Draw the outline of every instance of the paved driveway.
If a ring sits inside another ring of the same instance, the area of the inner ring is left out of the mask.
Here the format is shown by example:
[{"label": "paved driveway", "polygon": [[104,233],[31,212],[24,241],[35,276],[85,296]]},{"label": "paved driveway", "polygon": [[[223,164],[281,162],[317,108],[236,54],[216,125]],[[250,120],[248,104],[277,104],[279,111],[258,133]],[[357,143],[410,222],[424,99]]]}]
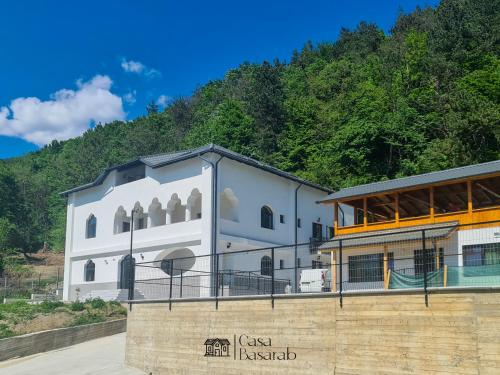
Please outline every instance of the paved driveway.
[{"label": "paved driveway", "polygon": [[126,334],[123,333],[90,341],[69,347],[61,349],[3,362],[0,362],[0,375],[144,375],[144,373],[136,369],[125,367],[124,362],[125,340]]}]

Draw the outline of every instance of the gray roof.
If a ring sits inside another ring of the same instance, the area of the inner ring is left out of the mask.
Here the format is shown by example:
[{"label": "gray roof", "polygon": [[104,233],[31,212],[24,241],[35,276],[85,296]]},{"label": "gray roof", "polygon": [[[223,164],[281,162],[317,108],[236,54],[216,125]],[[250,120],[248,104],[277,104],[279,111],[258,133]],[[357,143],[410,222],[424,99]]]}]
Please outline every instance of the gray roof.
[{"label": "gray roof", "polygon": [[392,243],[404,241],[422,241],[422,230],[425,230],[425,235],[426,239],[441,239],[448,238],[450,234],[456,230],[459,222],[449,222],[447,223],[433,224],[393,229],[335,236],[333,240],[324,243],[319,246],[319,250],[335,249],[339,247],[340,239],[344,248],[366,246]]},{"label": "gray roof", "polygon": [[381,193],[400,189],[420,186],[439,182],[448,181],[471,177],[500,172],[500,160],[462,167],[445,170],[407,177],[368,184],[360,185],[343,189],[329,195],[320,201],[323,202],[342,199]]},{"label": "gray roof", "polygon": [[159,154],[147,156],[142,156],[123,164],[107,168],[92,182],[80,186],[60,193],[61,195],[66,196],[69,194],[100,185],[111,171],[118,170],[141,164],[147,165],[152,168],[157,168],[185,160],[197,157],[207,153],[216,153],[222,156],[274,174],[288,179],[323,191],[328,193],[332,192],[332,190],[303,179],[294,175],[240,154],[220,146],[210,144],[199,148],[169,153]]}]

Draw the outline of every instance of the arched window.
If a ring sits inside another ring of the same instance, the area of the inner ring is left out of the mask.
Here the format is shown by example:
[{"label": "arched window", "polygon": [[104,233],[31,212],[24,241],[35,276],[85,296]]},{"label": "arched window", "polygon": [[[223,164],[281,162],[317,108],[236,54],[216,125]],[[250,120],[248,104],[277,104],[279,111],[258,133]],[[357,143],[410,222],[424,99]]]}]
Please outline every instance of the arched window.
[{"label": "arched window", "polygon": [[86,238],[95,238],[96,236],[96,228],[97,220],[96,218],[92,213],[87,220],[86,227]]},{"label": "arched window", "polygon": [[263,256],[261,259],[261,275],[270,276],[272,276],[272,269],[273,267],[271,258],[268,256]]},{"label": "arched window", "polygon": [[117,234],[130,231],[130,221],[131,219],[127,214],[123,206],[120,206],[117,210],[115,214],[114,225],[114,234]]},{"label": "arched window", "polygon": [[201,219],[202,215],[202,196],[198,189],[194,188],[191,193],[187,200],[186,209],[186,221]]},{"label": "arched window", "polygon": [[162,208],[162,204],[159,202],[158,198],[154,198],[148,209],[148,214],[150,219],[151,227],[157,227],[155,226],[165,225],[166,221],[166,210]]},{"label": "arched window", "polygon": [[133,229],[135,230],[139,230],[147,228],[147,217],[148,215],[144,213],[144,209],[143,208],[139,202],[136,202],[134,206],[134,224]]},{"label": "arched window", "polygon": [[167,204],[166,213],[166,224],[171,224],[180,222],[184,222],[186,218],[186,206],[181,204],[181,200],[175,192],[171,197],[171,198]]},{"label": "arched window", "polygon": [[273,229],[273,213],[271,209],[267,206],[263,206],[261,209],[261,226],[262,228]]},{"label": "arched window", "polygon": [[95,279],[95,265],[93,261],[91,260],[90,260],[85,264],[84,271],[85,281],[88,282],[94,281]]}]

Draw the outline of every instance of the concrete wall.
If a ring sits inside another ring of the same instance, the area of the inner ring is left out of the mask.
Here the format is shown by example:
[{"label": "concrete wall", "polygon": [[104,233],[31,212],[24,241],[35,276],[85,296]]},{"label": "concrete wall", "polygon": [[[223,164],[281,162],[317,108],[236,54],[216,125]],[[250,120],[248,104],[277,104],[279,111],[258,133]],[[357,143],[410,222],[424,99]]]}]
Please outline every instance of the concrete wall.
[{"label": "concrete wall", "polygon": [[[128,318],[126,356],[127,364],[154,374],[404,374],[498,374],[500,370],[500,292],[455,292],[430,294],[429,307],[425,307],[423,294],[385,294],[344,297],[342,309],[337,297],[277,299],[273,310],[270,300],[223,300],[216,311],[214,302],[174,302],[170,311],[167,303],[135,304]],[[205,357],[205,340],[210,338],[227,338],[230,343],[229,357]],[[274,360],[255,360],[241,359],[254,351],[261,352],[265,358],[272,352],[277,353]],[[271,346],[248,346],[250,338],[259,338],[266,343],[271,339]],[[289,360],[279,360],[282,356],[288,352]],[[238,342],[243,334],[243,343]]]},{"label": "concrete wall", "polygon": [[122,319],[113,321],[66,328],[57,329],[34,333],[24,335],[0,340],[0,361],[6,360],[12,358],[21,357],[57,349],[73,345],[94,339],[124,332],[126,328],[126,319]]}]

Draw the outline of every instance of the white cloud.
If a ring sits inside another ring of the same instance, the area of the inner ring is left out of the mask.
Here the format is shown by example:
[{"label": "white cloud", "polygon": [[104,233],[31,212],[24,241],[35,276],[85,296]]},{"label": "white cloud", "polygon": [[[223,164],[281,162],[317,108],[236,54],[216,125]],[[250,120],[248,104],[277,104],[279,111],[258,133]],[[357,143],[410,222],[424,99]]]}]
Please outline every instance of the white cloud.
[{"label": "white cloud", "polygon": [[171,99],[171,97],[164,95],[160,95],[157,100],[156,103],[161,106],[164,107],[166,107],[168,103]]},{"label": "white cloud", "polygon": [[159,77],[161,74],[158,70],[148,67],[142,63],[137,61],[129,60],[127,61],[124,57],[121,62],[121,66],[125,72],[138,74],[139,75],[143,75],[149,78]]},{"label": "white cloud", "polygon": [[12,100],[9,107],[0,107],[0,135],[12,136],[21,138],[41,146],[50,142],[55,139],[60,140],[65,140],[79,135],[86,131],[91,123],[96,122],[106,123],[115,120],[121,120],[126,119],[121,98],[110,91],[112,80],[107,76],[97,75],[85,83],[81,79],[76,82],[78,90],[62,89],[51,95],[51,99],[44,101],[34,97],[22,97]]},{"label": "white cloud", "polygon": [[137,91],[136,90],[132,90],[123,96],[124,101],[130,105],[135,104],[136,100]]}]

